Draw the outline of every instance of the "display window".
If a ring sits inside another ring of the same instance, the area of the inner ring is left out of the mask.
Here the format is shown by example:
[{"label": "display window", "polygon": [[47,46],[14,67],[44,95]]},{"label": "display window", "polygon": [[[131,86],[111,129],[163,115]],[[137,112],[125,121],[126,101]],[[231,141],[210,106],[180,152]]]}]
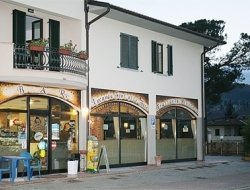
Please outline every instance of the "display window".
[{"label": "display window", "polygon": [[97,137],[100,146],[105,145],[108,153],[109,163],[112,165],[116,165],[138,163],[146,163],[146,131],[147,127],[146,120],[146,114],[136,107],[130,104],[123,102],[110,102],[95,108],[91,110],[91,119],[90,134]]},{"label": "display window", "polygon": [[[42,166],[42,173],[51,173],[56,170],[61,171],[66,171],[67,167],[67,161],[78,153],[78,144],[79,114],[73,107],[58,99],[42,96],[24,96],[4,102],[0,104],[0,156],[9,155],[18,155],[23,151],[29,151],[31,155],[40,159]],[[21,167],[19,171],[23,171]]]},{"label": "display window", "polygon": [[157,115],[156,136],[156,149],[157,155],[161,155],[163,160],[168,160],[187,159],[196,158],[196,119],[191,113],[184,109],[179,107],[168,107],[162,115]]}]

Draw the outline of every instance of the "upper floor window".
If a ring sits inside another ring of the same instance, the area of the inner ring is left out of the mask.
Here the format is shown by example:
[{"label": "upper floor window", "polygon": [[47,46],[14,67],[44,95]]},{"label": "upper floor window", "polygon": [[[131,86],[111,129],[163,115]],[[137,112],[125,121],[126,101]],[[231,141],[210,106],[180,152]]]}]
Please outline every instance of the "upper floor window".
[{"label": "upper floor window", "polygon": [[168,63],[167,61],[168,67],[168,71],[167,71],[169,76],[172,76],[173,74],[173,49],[171,45],[168,45],[167,47],[167,51]]},{"label": "upper floor window", "polygon": [[152,72],[159,73],[163,73],[163,45],[158,43],[154,41],[151,42],[152,50]]},{"label": "upper floor window", "polygon": [[120,38],[120,54],[121,58],[120,63],[121,67],[125,68],[136,69],[137,71],[138,67],[138,38],[134,36],[129,35],[121,33]]}]

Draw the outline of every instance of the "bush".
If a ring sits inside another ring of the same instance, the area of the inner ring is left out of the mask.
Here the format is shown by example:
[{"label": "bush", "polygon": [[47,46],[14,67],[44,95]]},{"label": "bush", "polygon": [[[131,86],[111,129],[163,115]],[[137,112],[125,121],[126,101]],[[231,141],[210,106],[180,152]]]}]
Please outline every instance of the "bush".
[{"label": "bush", "polygon": [[248,122],[248,125],[245,126],[243,130],[244,147],[244,150],[245,154],[250,154],[250,119]]}]

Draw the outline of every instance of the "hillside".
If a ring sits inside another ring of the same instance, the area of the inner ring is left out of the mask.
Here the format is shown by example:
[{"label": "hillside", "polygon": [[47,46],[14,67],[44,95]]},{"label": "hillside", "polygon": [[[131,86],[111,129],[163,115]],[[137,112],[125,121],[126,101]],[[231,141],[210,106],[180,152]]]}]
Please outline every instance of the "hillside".
[{"label": "hillside", "polygon": [[230,104],[232,105],[235,112],[238,117],[243,119],[248,116],[250,116],[250,85],[247,85],[243,87],[238,87],[227,93],[222,94],[222,98],[221,103],[208,109],[208,120],[211,120],[225,117],[225,113],[228,106]]}]

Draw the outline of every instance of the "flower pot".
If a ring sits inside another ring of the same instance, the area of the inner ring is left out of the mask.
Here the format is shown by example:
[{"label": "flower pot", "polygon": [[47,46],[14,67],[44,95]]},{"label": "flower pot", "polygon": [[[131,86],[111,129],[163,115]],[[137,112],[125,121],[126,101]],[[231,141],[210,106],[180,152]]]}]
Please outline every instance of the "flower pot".
[{"label": "flower pot", "polygon": [[71,55],[72,51],[71,53],[71,50],[67,49],[59,49],[59,53],[65,55]]},{"label": "flower pot", "polygon": [[86,53],[82,52],[83,53],[79,53],[79,58],[85,60],[89,59],[88,58],[88,55]]},{"label": "flower pot", "polygon": [[45,46],[41,46],[35,45],[30,44],[29,46],[29,50],[32,51],[43,52],[45,48]]},{"label": "flower pot", "polygon": [[156,155],[158,156],[155,156],[155,160],[156,166],[161,166],[161,161],[162,157],[160,155]]}]

